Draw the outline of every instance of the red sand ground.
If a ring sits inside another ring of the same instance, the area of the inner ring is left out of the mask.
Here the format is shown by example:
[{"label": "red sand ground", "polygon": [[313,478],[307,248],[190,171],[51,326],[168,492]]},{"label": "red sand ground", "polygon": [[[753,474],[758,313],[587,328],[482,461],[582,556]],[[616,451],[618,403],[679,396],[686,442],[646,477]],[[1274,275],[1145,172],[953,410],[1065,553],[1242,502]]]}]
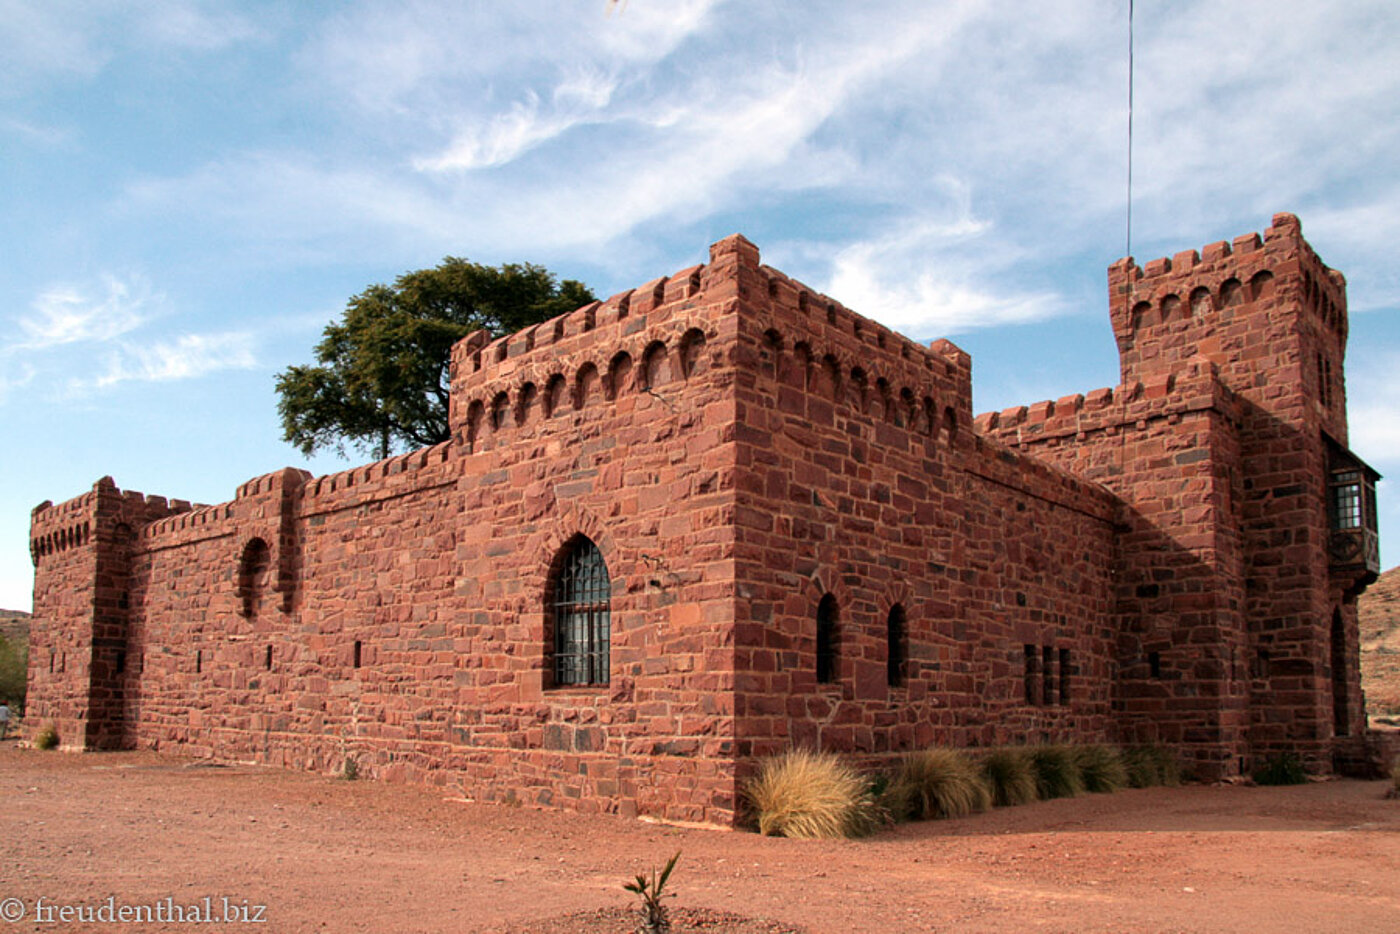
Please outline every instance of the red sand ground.
[{"label": "red sand ground", "polygon": [[[1400,802],[1381,798],[1388,783],[1336,781],[1289,788],[1197,787],[1137,791],[1036,804],[961,820],[904,825],[864,841],[800,841],[447,800],[427,790],[248,767],[214,768],[144,753],[71,755],[22,749],[0,743],[0,900],[20,898],[29,916],[5,930],[192,930],[192,925],[33,925],[34,900],[73,905],[199,903],[206,896],[266,907],[263,930],[568,934],[633,930],[623,881],[682,852],[672,883],[678,930],[752,934],[900,931],[1231,931],[1400,931]],[[250,930],[246,925],[196,925],[195,930]]]}]

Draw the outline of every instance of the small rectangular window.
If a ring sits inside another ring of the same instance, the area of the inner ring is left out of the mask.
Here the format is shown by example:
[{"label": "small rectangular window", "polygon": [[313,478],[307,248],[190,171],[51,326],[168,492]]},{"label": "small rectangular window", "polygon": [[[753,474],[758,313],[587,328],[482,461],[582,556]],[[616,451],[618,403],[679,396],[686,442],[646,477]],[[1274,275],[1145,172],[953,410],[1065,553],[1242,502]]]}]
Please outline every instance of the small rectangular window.
[{"label": "small rectangular window", "polygon": [[1024,686],[1025,704],[1034,705],[1038,695],[1036,682],[1038,665],[1038,656],[1035,646],[1028,644],[1023,646],[1024,658]]},{"label": "small rectangular window", "polygon": [[361,666],[362,654],[362,644],[360,640],[355,640],[353,647],[353,667],[358,670]]},{"label": "small rectangular window", "polygon": [[197,650],[195,671],[197,674],[202,672],[202,650]]},{"label": "small rectangular window", "polygon": [[1069,649],[1059,649],[1059,704],[1067,706],[1070,702],[1070,683],[1071,665]]},{"label": "small rectangular window", "polygon": [[1153,679],[1161,679],[1161,657],[1159,652],[1154,651],[1149,653],[1148,658],[1150,674]]},{"label": "small rectangular window", "polygon": [[273,651],[273,646],[267,645],[265,652],[264,665],[265,669],[270,671],[272,669]]},{"label": "small rectangular window", "polygon": [[1055,701],[1055,684],[1054,669],[1055,657],[1054,650],[1049,646],[1042,646],[1042,701],[1045,706],[1052,706]]}]

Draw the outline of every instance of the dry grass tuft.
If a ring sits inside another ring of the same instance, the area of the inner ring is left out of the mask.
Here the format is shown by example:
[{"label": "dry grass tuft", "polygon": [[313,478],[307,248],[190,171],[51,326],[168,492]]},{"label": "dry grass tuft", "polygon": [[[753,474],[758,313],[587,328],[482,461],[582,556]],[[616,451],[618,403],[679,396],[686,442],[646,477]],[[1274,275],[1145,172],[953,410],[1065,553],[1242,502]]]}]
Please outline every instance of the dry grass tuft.
[{"label": "dry grass tuft", "polygon": [[1128,786],[1135,788],[1142,788],[1162,785],[1169,786],[1176,786],[1180,784],[1180,766],[1175,752],[1164,746],[1156,745],[1130,747],[1122,753],[1123,763],[1127,772]]},{"label": "dry grass tuft", "polygon": [[1028,804],[1037,800],[1036,777],[1027,750],[1023,748],[1002,747],[989,751],[982,760],[983,775],[991,793],[993,804],[998,807]]},{"label": "dry grass tuft", "polygon": [[55,727],[50,724],[41,729],[35,736],[33,740],[33,747],[40,750],[51,750],[57,748],[59,744],[59,737]]},{"label": "dry grass tuft", "polygon": [[829,838],[859,836],[872,832],[884,823],[865,778],[835,754],[794,750],[762,762],[758,775],[746,784],[745,795],[756,817],[760,834],[796,838]]},{"label": "dry grass tuft", "polygon": [[1036,780],[1038,797],[1046,800],[1063,797],[1075,797],[1083,791],[1084,787],[1076,754],[1071,746],[1059,744],[1048,744],[1031,747],[1029,753]]},{"label": "dry grass tuft", "polygon": [[1128,771],[1118,750],[1103,744],[1091,744],[1075,748],[1075,756],[1084,788],[1092,793],[1112,793],[1127,787],[1129,783]]},{"label": "dry grass tuft", "polygon": [[991,806],[992,794],[984,780],[980,768],[960,751],[947,748],[933,748],[905,756],[887,791],[891,811],[896,817],[908,819],[932,819],[960,817],[985,810]]}]

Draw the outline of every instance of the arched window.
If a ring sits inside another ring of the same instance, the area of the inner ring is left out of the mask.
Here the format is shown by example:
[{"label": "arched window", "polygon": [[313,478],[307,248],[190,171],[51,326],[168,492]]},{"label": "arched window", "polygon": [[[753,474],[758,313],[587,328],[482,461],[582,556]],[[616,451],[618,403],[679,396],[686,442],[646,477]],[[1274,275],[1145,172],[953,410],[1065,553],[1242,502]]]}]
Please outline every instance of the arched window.
[{"label": "arched window", "polygon": [[887,619],[887,684],[891,687],[903,686],[907,680],[908,636],[906,615],[902,605],[896,604],[890,609]]},{"label": "arched window", "polygon": [[826,594],[820,602],[817,613],[816,650],[816,682],[823,684],[835,682],[837,670],[837,603],[833,594]]},{"label": "arched window", "polygon": [[575,685],[601,685],[609,683],[610,647],[610,580],[602,554],[594,543],[584,536],[577,536],[567,545],[557,561],[551,614],[553,633],[553,685],[557,687]]}]

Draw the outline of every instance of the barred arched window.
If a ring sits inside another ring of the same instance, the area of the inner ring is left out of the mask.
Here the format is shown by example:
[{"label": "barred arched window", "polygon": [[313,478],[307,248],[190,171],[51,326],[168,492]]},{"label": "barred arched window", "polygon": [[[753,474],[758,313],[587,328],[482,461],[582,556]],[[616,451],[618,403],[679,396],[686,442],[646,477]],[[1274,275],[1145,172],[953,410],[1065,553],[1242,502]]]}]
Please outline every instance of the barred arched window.
[{"label": "barred arched window", "polygon": [[602,554],[594,543],[584,536],[577,536],[567,545],[558,560],[553,595],[552,616],[554,649],[553,686],[586,685],[601,685],[609,683],[610,647],[610,580]]},{"label": "barred arched window", "polygon": [[816,679],[818,683],[832,683],[836,680],[837,658],[837,602],[834,596],[828,593],[822,599],[817,610],[816,645]]}]

